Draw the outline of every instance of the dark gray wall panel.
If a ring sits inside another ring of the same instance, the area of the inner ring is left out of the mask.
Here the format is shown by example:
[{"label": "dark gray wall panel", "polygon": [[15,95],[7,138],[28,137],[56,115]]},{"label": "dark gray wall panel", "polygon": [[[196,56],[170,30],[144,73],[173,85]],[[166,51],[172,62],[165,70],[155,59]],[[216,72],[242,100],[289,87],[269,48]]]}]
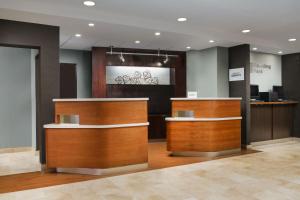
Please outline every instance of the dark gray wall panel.
[{"label": "dark gray wall panel", "polygon": [[250,127],[250,73],[250,47],[248,44],[244,44],[242,45],[241,45],[229,48],[229,69],[238,68],[244,68],[245,80],[243,81],[239,81],[229,82],[229,96],[232,97],[241,97],[243,98],[242,103],[242,118],[243,116],[242,125],[242,144],[245,145],[249,144],[250,140],[249,141]]},{"label": "dark gray wall panel", "polygon": [[59,27],[14,21],[0,19],[0,45],[3,46],[26,47],[35,48],[40,50],[40,64],[37,76],[38,83],[37,84],[37,113],[38,141],[38,146],[40,150],[40,155],[41,163],[45,163],[45,146],[44,135],[42,127],[45,124],[53,122],[54,118],[54,105],[51,99],[59,97],[59,32]]},{"label": "dark gray wall panel", "polygon": [[[298,54],[291,54],[282,56],[282,80],[285,96],[289,99],[300,101],[300,53],[296,53]],[[293,136],[300,137],[300,107],[298,104],[295,108],[294,119],[294,124],[292,134],[293,132]]]}]

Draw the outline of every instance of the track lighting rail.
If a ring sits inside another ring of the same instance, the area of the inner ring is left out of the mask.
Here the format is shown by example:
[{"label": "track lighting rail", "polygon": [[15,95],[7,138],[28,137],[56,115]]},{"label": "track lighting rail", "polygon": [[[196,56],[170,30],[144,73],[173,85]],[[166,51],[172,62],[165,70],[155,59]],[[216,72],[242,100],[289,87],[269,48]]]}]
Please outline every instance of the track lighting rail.
[{"label": "track lighting rail", "polygon": [[150,56],[154,56],[165,57],[167,55],[169,57],[178,57],[178,55],[173,55],[162,53],[158,54],[152,53],[138,53],[122,52],[113,52],[109,51],[107,52],[106,53],[106,54],[119,55],[123,54],[124,55],[137,55]]}]

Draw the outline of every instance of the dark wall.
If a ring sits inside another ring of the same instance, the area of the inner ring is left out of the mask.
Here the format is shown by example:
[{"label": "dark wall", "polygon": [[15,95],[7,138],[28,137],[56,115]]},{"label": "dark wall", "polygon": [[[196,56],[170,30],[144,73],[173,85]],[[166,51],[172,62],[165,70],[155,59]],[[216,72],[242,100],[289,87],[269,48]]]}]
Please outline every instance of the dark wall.
[{"label": "dark wall", "polygon": [[59,97],[59,31],[59,27],[29,23],[6,20],[0,19],[0,46],[9,46],[39,49],[40,53],[40,67],[36,74],[38,82],[36,86],[37,88],[37,122],[38,132],[37,138],[39,138],[38,146],[40,150],[40,157],[41,163],[45,163],[45,147],[43,129],[43,124],[52,123],[54,118],[54,107],[52,99]]},{"label": "dark wall", "polygon": [[93,47],[92,50],[92,97],[97,98],[102,98],[106,97],[106,67],[107,63],[106,58],[106,51],[109,49],[105,48],[101,48]]},{"label": "dark wall", "polygon": [[[110,48],[102,47],[93,47],[92,50],[93,76],[92,84],[93,90],[93,97],[106,97],[107,92],[106,81],[106,66],[114,65],[117,66],[139,66],[158,67],[157,65],[158,61],[163,61],[164,57],[153,56],[135,55],[124,55],[125,59],[125,63],[122,63],[117,55],[111,55],[105,53],[110,51]],[[163,66],[166,67],[170,67],[175,69],[175,74],[171,74],[171,81],[175,83],[174,92],[174,97],[186,97],[186,53],[181,51],[161,51],[160,54],[179,55],[176,57],[169,57],[169,62]],[[146,53],[157,54],[157,50],[132,49],[118,48],[113,48],[113,51],[119,52],[142,53]]]},{"label": "dark wall", "polygon": [[76,64],[70,63],[60,63],[60,98],[77,98],[77,79]]},{"label": "dark wall", "polygon": [[[149,139],[162,139],[166,137],[165,117],[171,114],[170,97],[186,97],[186,53],[179,51],[160,51],[160,55],[177,55],[176,57],[168,56],[169,59],[167,63],[160,66],[158,62],[163,63],[165,57],[155,56],[159,52],[156,50],[128,49],[113,48],[113,52],[140,53],[156,54],[154,55],[133,55],[124,54],[125,62],[121,62],[119,55],[111,54],[107,54],[110,50],[110,48],[100,47],[93,47],[92,50],[93,76],[93,97],[110,97],[114,98],[119,97],[119,98],[138,97],[149,97],[148,108],[148,118],[150,123],[149,130]],[[170,70],[171,85],[113,85],[106,84],[106,66],[139,66],[171,68],[175,70]]]},{"label": "dark wall", "polygon": [[118,85],[111,84],[107,85],[107,97],[116,98],[136,98],[149,97],[148,108],[149,115],[150,114],[163,114],[170,115],[171,113],[171,103],[170,98],[174,96],[174,85]]},{"label": "dark wall", "polygon": [[249,141],[250,127],[250,47],[248,44],[244,44],[242,45],[241,45],[229,48],[229,69],[238,68],[244,68],[244,75],[245,80],[243,81],[237,81],[229,82],[229,96],[232,97],[241,97],[243,98],[242,103],[242,118],[243,116],[242,123],[242,144],[245,145],[249,144],[250,140]]},{"label": "dark wall", "polygon": [[[283,55],[282,58],[282,84],[284,89],[284,93],[287,98],[292,100],[296,100],[300,102],[300,53],[296,54]],[[300,137],[300,107],[298,104],[295,109],[294,117],[294,121],[293,136],[298,137]]]}]

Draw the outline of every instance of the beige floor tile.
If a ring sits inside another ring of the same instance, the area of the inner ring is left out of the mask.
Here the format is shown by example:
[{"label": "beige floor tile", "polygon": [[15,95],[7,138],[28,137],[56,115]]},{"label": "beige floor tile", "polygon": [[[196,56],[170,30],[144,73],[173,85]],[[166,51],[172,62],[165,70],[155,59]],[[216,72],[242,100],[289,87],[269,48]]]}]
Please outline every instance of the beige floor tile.
[{"label": "beige floor tile", "polygon": [[0,195],[0,200],[31,199],[36,200],[56,199],[81,200],[89,199],[112,200],[199,200],[278,200],[300,200],[300,142],[290,142],[281,144],[261,146],[258,148],[263,152],[211,161],[163,169],[106,178],[82,182],[63,185],[5,194]]}]

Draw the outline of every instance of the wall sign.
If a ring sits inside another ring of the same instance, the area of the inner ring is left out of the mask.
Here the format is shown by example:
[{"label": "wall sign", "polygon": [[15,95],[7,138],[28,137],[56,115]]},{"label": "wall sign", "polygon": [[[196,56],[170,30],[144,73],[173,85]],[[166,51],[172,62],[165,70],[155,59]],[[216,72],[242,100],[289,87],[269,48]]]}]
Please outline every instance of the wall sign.
[{"label": "wall sign", "polygon": [[242,67],[243,68],[239,68],[229,69],[229,81],[243,81],[244,79],[244,68]]},{"label": "wall sign", "polygon": [[197,98],[197,91],[188,91],[187,94],[187,98]]},{"label": "wall sign", "polygon": [[266,64],[250,63],[250,73],[261,74],[262,74],[268,71],[271,71],[272,67],[271,65]]}]

